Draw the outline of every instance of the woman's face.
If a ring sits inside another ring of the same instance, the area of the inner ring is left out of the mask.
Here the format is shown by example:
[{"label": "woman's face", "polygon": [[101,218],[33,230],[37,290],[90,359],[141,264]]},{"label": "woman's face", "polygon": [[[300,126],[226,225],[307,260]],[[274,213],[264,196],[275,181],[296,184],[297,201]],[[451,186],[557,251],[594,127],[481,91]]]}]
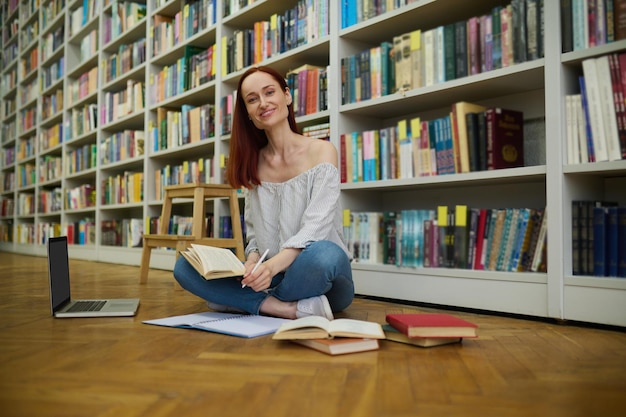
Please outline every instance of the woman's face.
[{"label": "woman's face", "polygon": [[261,71],[257,71],[248,76],[242,83],[241,88],[241,93],[249,117],[257,128],[264,130],[272,127],[280,123],[286,122],[289,114],[288,106],[293,101],[290,92],[281,90],[279,83],[269,74]]}]

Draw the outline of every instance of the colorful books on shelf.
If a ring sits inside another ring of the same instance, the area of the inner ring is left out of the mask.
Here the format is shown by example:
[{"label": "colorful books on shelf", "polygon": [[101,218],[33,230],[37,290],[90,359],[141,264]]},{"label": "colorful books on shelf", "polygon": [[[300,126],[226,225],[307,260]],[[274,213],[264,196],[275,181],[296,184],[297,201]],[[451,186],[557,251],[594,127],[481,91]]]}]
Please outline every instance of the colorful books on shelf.
[{"label": "colorful books on shelf", "polygon": [[222,48],[222,76],[241,70],[251,65],[256,64],[292,49],[318,40],[329,35],[329,17],[327,0],[310,0],[305,6],[303,2],[280,12],[272,14],[267,20],[257,21],[246,27],[235,29],[231,36],[223,36],[221,42]]},{"label": "colorful books on shelf", "polygon": [[[389,82],[390,87],[384,95],[432,85],[544,57],[543,38],[543,2],[539,0],[511,0],[509,4],[496,6],[482,14],[425,30],[416,29],[410,32],[401,33],[375,47],[342,58],[342,103],[346,104],[379,97],[372,81],[377,75],[376,71],[382,65],[389,65],[389,73],[386,78],[383,71],[382,83]],[[356,0],[342,3],[342,27],[347,27],[385,12],[384,2],[378,7]]]},{"label": "colorful books on shelf", "polygon": [[585,49],[626,39],[626,6],[622,1],[608,2],[602,1],[566,0],[561,2],[561,22],[562,52],[570,52]]},{"label": "colorful books on shelf", "polygon": [[580,93],[566,95],[566,116],[567,160],[569,164],[621,160],[626,158],[626,107],[623,100],[626,95],[626,51],[602,56],[597,58],[589,58],[582,61],[583,75],[579,77]]},{"label": "colorful books on shelf", "polygon": [[517,272],[547,272],[546,246],[547,238],[547,219],[544,208],[505,208],[499,209],[470,207],[462,204],[453,207],[439,206],[434,210],[423,209],[392,212],[365,212],[344,210],[344,231],[348,249],[357,263],[391,264],[406,267],[434,267]]},{"label": "colorful books on shelf", "polygon": [[401,333],[410,338],[474,338],[478,337],[478,326],[474,323],[446,313],[399,313],[397,314],[387,314],[386,317],[387,322]]},{"label": "colorful books on shelf", "polygon": [[328,80],[327,76],[329,68],[306,64],[290,71],[286,75],[286,80],[293,98],[293,109],[296,116],[302,116],[323,111],[328,109],[328,95],[327,90]]},{"label": "colorful books on shelf", "polygon": [[340,135],[341,178],[342,182],[354,182],[409,178],[511,168],[524,166],[524,121],[522,112],[514,109],[495,107],[487,107],[477,104],[465,102],[457,102],[452,105],[450,114],[430,120],[425,120],[415,117],[409,120],[399,120],[396,125],[374,130],[346,132]]}]

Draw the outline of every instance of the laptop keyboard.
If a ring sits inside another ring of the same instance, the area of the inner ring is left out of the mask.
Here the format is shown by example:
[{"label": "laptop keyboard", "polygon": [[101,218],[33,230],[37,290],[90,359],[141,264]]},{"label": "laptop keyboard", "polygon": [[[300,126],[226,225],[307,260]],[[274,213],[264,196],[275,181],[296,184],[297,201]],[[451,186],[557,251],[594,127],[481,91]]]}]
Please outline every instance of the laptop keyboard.
[{"label": "laptop keyboard", "polygon": [[92,301],[76,301],[66,312],[84,312],[99,311],[104,305],[107,301],[97,300]]}]

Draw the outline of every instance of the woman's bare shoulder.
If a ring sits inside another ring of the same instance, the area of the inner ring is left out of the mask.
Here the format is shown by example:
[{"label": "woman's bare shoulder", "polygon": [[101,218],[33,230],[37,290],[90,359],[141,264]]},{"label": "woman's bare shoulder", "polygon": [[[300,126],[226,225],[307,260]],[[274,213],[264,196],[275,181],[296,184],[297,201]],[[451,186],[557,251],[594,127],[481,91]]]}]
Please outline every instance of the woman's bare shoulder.
[{"label": "woman's bare shoulder", "polygon": [[311,158],[315,160],[315,165],[325,162],[331,163],[336,166],[338,161],[338,154],[336,149],[334,145],[330,142],[325,140],[317,139],[312,139],[312,143],[310,149],[310,154]]}]

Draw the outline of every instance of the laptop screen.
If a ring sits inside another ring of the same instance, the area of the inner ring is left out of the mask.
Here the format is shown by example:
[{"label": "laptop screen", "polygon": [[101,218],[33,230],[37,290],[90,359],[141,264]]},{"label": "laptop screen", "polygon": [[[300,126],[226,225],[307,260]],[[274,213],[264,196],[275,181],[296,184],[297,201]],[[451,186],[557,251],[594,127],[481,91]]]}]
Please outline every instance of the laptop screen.
[{"label": "laptop screen", "polygon": [[70,288],[69,267],[68,256],[67,237],[63,236],[61,237],[52,237],[48,239],[48,261],[51,307],[53,313],[70,300]]}]

